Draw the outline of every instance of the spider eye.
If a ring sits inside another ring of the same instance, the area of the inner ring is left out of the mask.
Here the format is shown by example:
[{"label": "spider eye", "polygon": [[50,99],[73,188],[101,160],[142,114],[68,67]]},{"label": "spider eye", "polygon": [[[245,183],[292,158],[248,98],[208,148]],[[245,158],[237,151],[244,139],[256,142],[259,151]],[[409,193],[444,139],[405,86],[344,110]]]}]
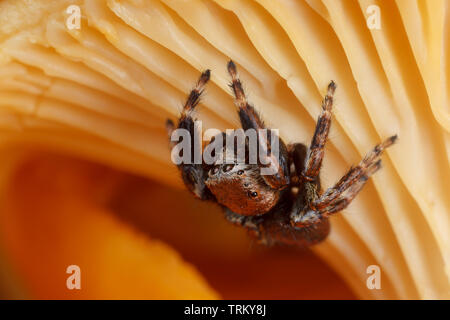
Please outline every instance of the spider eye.
[{"label": "spider eye", "polygon": [[254,191],[249,191],[248,194],[250,197],[254,198],[258,196],[258,193]]},{"label": "spider eye", "polygon": [[243,170],[239,170],[237,173],[239,175],[241,175],[245,172]]}]

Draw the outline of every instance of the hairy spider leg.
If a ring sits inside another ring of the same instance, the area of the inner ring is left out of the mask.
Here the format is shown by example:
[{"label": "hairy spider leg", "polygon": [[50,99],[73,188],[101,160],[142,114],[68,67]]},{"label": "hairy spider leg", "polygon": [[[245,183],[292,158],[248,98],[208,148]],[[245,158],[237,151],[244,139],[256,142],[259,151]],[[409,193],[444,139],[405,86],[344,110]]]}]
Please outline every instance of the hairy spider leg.
[{"label": "hairy spider leg", "polygon": [[[210,70],[208,69],[203,72],[197,81],[196,85],[191,91],[184,105],[180,115],[178,123],[177,128],[183,128],[188,130],[192,134],[194,134],[194,119],[192,118],[193,112],[198,103],[203,92],[204,87],[210,78]],[[167,119],[166,124],[166,128],[170,139],[172,133],[175,129],[175,126],[172,120]]]},{"label": "hairy spider leg", "polygon": [[[320,218],[313,215],[312,207],[313,203],[320,197],[320,171],[324,155],[325,147],[331,124],[332,115],[331,111],[333,103],[333,97],[336,87],[335,83],[331,81],[328,86],[327,93],[322,102],[322,111],[318,118],[314,134],[305,159],[303,166],[295,162],[296,167],[302,168],[299,177],[303,189],[301,193],[299,194],[290,214],[291,224],[299,227],[310,224]],[[309,216],[304,214],[310,210]]]},{"label": "hairy spider leg", "polygon": [[[202,164],[194,164],[194,144],[191,142],[192,149],[191,156],[192,158],[189,164],[182,163],[177,167],[180,169],[182,178],[185,184],[194,195],[202,200],[213,199],[214,197],[204,183],[207,173]],[[210,70],[208,69],[203,72],[199,78],[195,86],[191,91],[182,109],[176,128],[188,130],[192,139],[194,138],[195,120],[193,117],[194,110],[200,100],[204,87],[210,78]],[[171,141],[172,134],[175,129],[175,125],[172,120],[168,119],[166,122],[166,129],[168,134],[171,147],[173,147],[175,143]]]},{"label": "hairy spider leg", "polygon": [[293,226],[302,228],[311,226],[326,220],[329,216],[338,212],[346,208],[361,190],[371,175],[373,174],[381,168],[381,160],[378,160],[366,170],[364,174],[359,177],[359,179],[355,180],[350,184],[346,193],[341,197],[330,203],[324,208],[322,210],[314,208],[310,205],[305,207],[301,210],[293,210],[291,213],[291,223]]},{"label": "hairy spider leg", "polygon": [[330,203],[329,202],[329,206],[322,210],[320,210],[321,217],[327,217],[344,209],[345,209],[361,190],[371,175],[373,174],[381,168],[381,160],[378,160],[371,166],[365,170],[365,173],[359,177],[357,181],[350,185],[345,195]]},{"label": "hairy spider leg", "polygon": [[[238,108],[238,113],[240,120],[243,130],[254,129],[258,132],[261,129],[267,129],[264,123],[253,106],[248,103],[242,84],[238,76],[236,66],[232,60],[229,60],[227,67],[228,71],[232,79],[230,86],[232,88],[235,98],[235,102]],[[278,159],[271,151],[271,142],[262,135],[258,134],[258,140],[259,146],[265,148],[266,153],[268,156],[268,162],[277,169],[275,174],[271,175],[264,175],[263,177],[266,183],[273,189],[283,189],[290,183],[288,171],[287,154],[286,147],[280,138]]]},{"label": "hairy spider leg", "polygon": [[[374,147],[363,159],[357,166],[353,167],[332,187],[326,190],[320,198],[313,203],[313,207],[317,210],[321,211],[322,216],[327,216],[345,208],[362,188],[370,176],[380,169],[381,165],[380,157],[385,149],[394,144],[397,139],[397,135],[394,135]],[[345,191],[349,191],[347,195],[339,199]]]},{"label": "hairy spider leg", "polygon": [[322,164],[325,148],[325,144],[327,140],[331,124],[331,119],[332,115],[331,111],[333,103],[333,97],[336,87],[335,83],[332,80],[328,86],[327,94],[322,103],[322,110],[317,122],[314,134],[307,155],[305,167],[301,174],[302,179],[306,182],[315,182],[318,178]]},{"label": "hairy spider leg", "polygon": [[351,168],[334,186],[327,189],[322,195],[312,202],[306,203],[305,207],[301,210],[296,209],[291,212],[291,222],[294,226],[301,227],[307,226],[316,223],[320,220],[328,217],[346,208],[361,190],[369,178],[381,168],[381,156],[384,150],[393,144],[398,139],[395,134],[374,147],[363,159],[357,166]]}]

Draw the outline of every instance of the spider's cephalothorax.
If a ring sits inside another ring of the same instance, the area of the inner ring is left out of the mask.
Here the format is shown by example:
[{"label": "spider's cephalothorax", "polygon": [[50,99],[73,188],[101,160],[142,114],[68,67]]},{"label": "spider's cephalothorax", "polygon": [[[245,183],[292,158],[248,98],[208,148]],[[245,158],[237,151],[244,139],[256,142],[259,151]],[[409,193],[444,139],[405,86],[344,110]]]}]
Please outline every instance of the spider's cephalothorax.
[{"label": "spider's cephalothorax", "polygon": [[[247,229],[259,242],[266,244],[280,243],[307,246],[315,244],[326,238],[330,229],[328,217],[346,208],[363,187],[370,176],[381,167],[381,153],[396,141],[397,136],[392,136],[373,148],[359,164],[353,167],[333,186],[322,192],[319,175],[331,121],[331,110],[336,84],[331,82],[322,104],[322,108],[310,146],[299,143],[295,143],[287,145],[279,138],[277,158],[271,147],[270,140],[258,135],[258,146],[265,148],[268,162],[251,164],[245,161],[218,162],[210,165],[191,162],[178,164],[183,181],[191,192],[200,199],[215,201],[224,208],[225,216],[228,220]],[[245,95],[234,64],[231,60],[227,66],[232,79],[231,86],[233,90],[241,124],[244,130],[253,129],[258,130],[267,129],[256,111],[248,102]],[[186,129],[193,137],[194,127],[193,111],[199,100],[204,86],[210,77],[210,71],[206,70],[200,77],[195,87],[191,92],[182,110],[177,126],[169,119],[166,124],[170,138],[176,128]],[[277,169],[275,173],[268,175],[261,175],[261,167],[268,167],[267,163]]]},{"label": "spider's cephalothorax", "polygon": [[273,207],[279,200],[280,191],[272,188],[264,182],[264,180],[260,174],[260,169],[258,165],[247,165],[243,163],[237,163],[235,164],[224,164],[216,166],[209,170],[208,177],[205,183],[214,195],[217,201],[234,212],[243,215],[256,215],[265,213]]}]

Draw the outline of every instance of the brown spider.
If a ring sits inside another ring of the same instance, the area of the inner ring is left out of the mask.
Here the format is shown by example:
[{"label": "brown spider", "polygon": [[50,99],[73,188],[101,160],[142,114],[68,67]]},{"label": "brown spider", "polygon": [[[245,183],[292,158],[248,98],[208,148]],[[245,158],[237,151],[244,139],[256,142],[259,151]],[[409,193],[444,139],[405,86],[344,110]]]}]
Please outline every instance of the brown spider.
[{"label": "brown spider", "polygon": [[[210,200],[216,202],[224,208],[225,217],[231,222],[247,229],[260,243],[269,244],[281,243],[308,246],[315,244],[326,238],[330,230],[328,217],[346,208],[363,187],[370,176],[380,169],[381,165],[380,157],[384,149],[392,145],[397,139],[396,134],[374,148],[357,166],[353,167],[333,186],[322,193],[319,174],[324,154],[324,149],[331,123],[331,109],[333,102],[333,96],[336,86],[333,81],[329,84],[327,94],[322,103],[322,111],[318,119],[315,131],[309,148],[299,142],[287,145],[279,138],[279,158],[271,157],[270,141],[258,136],[258,145],[266,148],[271,164],[275,164],[278,171],[271,175],[260,175],[260,169],[265,166],[260,163],[250,164],[234,161],[230,163],[196,164],[192,162],[178,164],[184,183],[195,196],[202,200]],[[240,120],[243,130],[267,128],[253,107],[248,103],[234,64],[231,60],[228,64],[228,71],[232,79],[230,86],[233,90]],[[193,135],[195,125],[192,116],[195,107],[198,103],[204,87],[210,77],[210,71],[206,70],[200,77],[195,87],[188,97],[180,116],[177,127],[187,130]],[[170,138],[176,126],[168,119],[166,125]]]}]

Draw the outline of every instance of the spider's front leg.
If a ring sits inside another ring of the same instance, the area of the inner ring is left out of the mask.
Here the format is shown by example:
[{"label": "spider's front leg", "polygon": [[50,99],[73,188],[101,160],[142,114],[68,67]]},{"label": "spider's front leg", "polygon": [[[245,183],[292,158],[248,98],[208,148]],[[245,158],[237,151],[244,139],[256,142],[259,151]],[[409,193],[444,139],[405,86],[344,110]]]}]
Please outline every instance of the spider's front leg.
[{"label": "spider's front leg", "polygon": [[320,178],[319,176],[324,154],[325,146],[328,136],[331,124],[333,97],[336,87],[335,83],[332,81],[328,86],[327,94],[322,103],[322,110],[317,122],[314,134],[310,145],[307,152],[306,158],[303,164],[294,163],[299,173],[299,178],[301,186],[301,190],[296,201],[295,200],[290,216],[292,226],[300,227],[309,225],[315,221],[319,220],[319,213],[315,216],[315,211],[306,215],[306,212],[310,212],[311,206],[319,197],[320,189]]},{"label": "spider's front leg", "polygon": [[371,175],[381,168],[381,162],[380,158],[383,151],[397,140],[397,135],[392,136],[374,148],[357,166],[353,167],[332,187],[328,189],[322,194],[320,194],[320,187],[319,174],[323,157],[325,143],[327,139],[331,122],[331,118],[332,96],[335,90],[335,85],[332,81],[328,88],[328,92],[322,104],[323,109],[317,123],[315,133],[307,157],[305,167],[301,174],[301,179],[304,181],[302,198],[295,203],[292,209],[290,217],[292,225],[296,227],[306,227],[314,224],[319,223],[331,215],[345,209],[351,202],[363,187]]},{"label": "spider's front leg", "polygon": [[[235,102],[238,108],[238,113],[243,130],[254,129],[257,133],[259,148],[263,148],[264,154],[268,155],[267,159],[263,159],[268,162],[266,165],[276,169],[273,175],[263,175],[263,178],[268,185],[273,189],[282,189],[288,186],[290,181],[288,165],[288,160],[287,150],[285,145],[278,136],[274,136],[272,131],[268,130],[272,133],[270,138],[260,134],[260,130],[267,129],[262,120],[252,105],[248,103],[242,84],[238,76],[235,64],[230,60],[227,66],[228,71],[232,79],[230,86],[232,87],[235,98]],[[278,157],[271,150],[271,139],[278,139],[279,143]]]},{"label": "spider's front leg", "polygon": [[[193,118],[193,113],[196,106],[199,102],[204,87],[210,78],[210,70],[206,70],[201,75],[196,85],[190,93],[183,107],[177,126],[169,118],[166,122],[166,127],[172,149],[175,145],[175,142],[171,139],[173,131],[176,129],[182,129],[187,130],[192,140],[195,134],[195,121]],[[191,159],[186,163],[177,164],[179,169],[180,169],[182,178],[188,189],[198,198],[204,200],[214,199],[214,197],[205,184],[205,180],[207,176],[207,172],[203,165],[194,163],[194,153],[196,152],[194,143],[191,143]]]},{"label": "spider's front leg", "polygon": [[384,150],[393,144],[397,140],[397,136],[395,135],[390,137],[380,144],[374,147],[370,153],[355,167],[351,168],[335,185],[327,190],[313,205],[316,210],[320,210],[323,217],[325,217],[344,209],[354,198],[362,188],[370,176],[381,168],[381,160],[380,158]]}]

